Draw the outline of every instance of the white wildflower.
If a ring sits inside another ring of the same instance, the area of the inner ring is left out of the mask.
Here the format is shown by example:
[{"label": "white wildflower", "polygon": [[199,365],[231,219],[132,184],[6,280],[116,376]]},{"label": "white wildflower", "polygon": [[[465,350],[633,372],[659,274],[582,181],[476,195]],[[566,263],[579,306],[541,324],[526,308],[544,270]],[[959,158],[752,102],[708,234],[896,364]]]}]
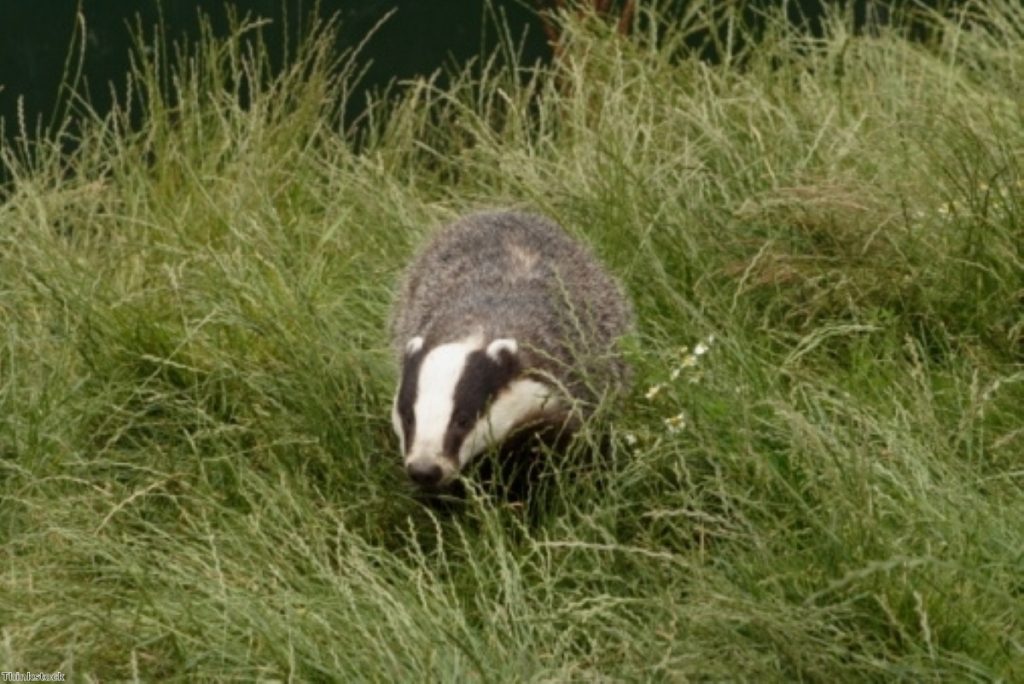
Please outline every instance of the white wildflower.
[{"label": "white wildflower", "polygon": [[687,425],[684,413],[679,413],[677,415],[664,419],[664,423],[669,433],[675,433],[685,429],[686,425]]}]

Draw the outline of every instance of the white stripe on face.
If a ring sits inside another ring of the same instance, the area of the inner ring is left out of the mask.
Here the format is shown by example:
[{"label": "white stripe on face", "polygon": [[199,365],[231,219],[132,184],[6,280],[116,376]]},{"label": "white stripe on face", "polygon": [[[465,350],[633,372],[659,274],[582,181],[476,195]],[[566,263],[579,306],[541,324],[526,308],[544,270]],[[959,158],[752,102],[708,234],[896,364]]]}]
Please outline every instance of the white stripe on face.
[{"label": "white stripe on face", "polygon": [[425,459],[440,465],[448,478],[448,470],[453,470],[454,464],[444,462],[443,454],[444,438],[453,413],[455,388],[461,376],[468,355],[482,347],[483,341],[480,336],[473,336],[461,341],[440,345],[430,350],[422,360],[418,380],[416,401],[414,405],[415,427],[413,442],[410,446],[406,460],[406,466],[413,460]]},{"label": "white stripe on face", "polygon": [[559,407],[559,403],[555,398],[550,387],[531,379],[520,379],[514,381],[494,399],[488,410],[478,421],[463,443],[459,453],[459,465],[460,469],[489,446],[500,442],[506,438],[513,429],[519,427],[527,419],[552,413]]},{"label": "white stripe on face", "polygon": [[404,454],[405,452],[405,434],[398,409],[398,395],[396,392],[392,405],[391,419],[393,428],[400,441],[400,452]]}]

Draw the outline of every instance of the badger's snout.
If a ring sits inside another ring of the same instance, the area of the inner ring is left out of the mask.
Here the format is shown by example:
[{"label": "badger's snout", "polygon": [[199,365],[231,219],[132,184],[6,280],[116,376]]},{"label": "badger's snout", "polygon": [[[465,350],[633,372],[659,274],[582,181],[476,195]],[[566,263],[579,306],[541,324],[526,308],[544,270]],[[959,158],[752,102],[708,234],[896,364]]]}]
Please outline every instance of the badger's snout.
[{"label": "badger's snout", "polygon": [[447,487],[459,476],[457,464],[452,459],[445,456],[439,449],[426,447],[416,447],[406,456],[404,463],[405,471],[411,482],[422,489],[431,490],[437,490]]},{"label": "badger's snout", "polygon": [[427,459],[419,459],[409,462],[406,466],[406,472],[413,483],[423,488],[430,489],[434,489],[441,485],[443,480],[444,472],[440,465]]}]

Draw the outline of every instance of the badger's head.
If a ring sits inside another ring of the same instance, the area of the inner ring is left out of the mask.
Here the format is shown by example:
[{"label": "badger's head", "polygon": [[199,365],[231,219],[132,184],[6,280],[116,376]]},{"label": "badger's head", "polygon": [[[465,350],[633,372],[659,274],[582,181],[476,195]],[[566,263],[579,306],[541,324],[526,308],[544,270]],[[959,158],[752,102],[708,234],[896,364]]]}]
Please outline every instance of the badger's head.
[{"label": "badger's head", "polygon": [[526,376],[516,340],[508,337],[487,342],[478,335],[430,347],[426,346],[422,337],[413,337],[406,345],[398,387],[394,401],[392,415],[394,428],[400,440],[406,470],[411,480],[424,489],[438,489],[450,484],[471,460],[491,445],[499,443],[515,429],[555,413],[557,405],[549,386]]}]

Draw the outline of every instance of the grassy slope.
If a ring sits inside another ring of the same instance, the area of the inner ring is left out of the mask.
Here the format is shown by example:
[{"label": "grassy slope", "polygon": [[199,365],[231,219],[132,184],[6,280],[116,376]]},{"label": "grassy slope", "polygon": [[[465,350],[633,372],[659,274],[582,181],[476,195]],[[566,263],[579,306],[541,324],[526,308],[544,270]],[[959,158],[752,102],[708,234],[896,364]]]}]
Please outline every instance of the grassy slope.
[{"label": "grassy slope", "polygon": [[[389,108],[376,108],[374,131],[357,153],[331,117],[344,90],[328,76],[325,42],[313,40],[293,71],[254,91],[249,109],[240,110],[234,88],[261,69],[238,38],[205,42],[174,80],[151,65],[139,66],[135,86],[150,92],[141,132],[128,133],[119,115],[88,125],[75,156],[62,159],[42,140],[30,164],[12,147],[3,151],[16,181],[0,210],[0,669],[50,670],[99,677],[426,679],[706,678],[844,680],[1024,678],[1024,420],[1024,125],[1019,86],[1024,78],[1024,14],[1006,1],[965,26],[947,22],[930,48],[891,34],[854,38],[838,20],[820,43],[770,29],[753,52],[713,68],[684,55],[680,30],[623,42],[598,25],[570,25],[561,69],[523,84],[498,67],[441,92],[421,83]],[[626,407],[597,426],[613,434],[610,457],[598,471],[569,469],[532,510],[476,499],[457,515],[433,514],[407,496],[386,415],[392,377],[383,328],[395,274],[425,231],[469,207],[521,203],[551,214],[590,241],[626,283],[638,309],[642,334],[632,350],[639,382]],[[716,341],[695,366],[681,363],[680,349],[713,333]],[[663,420],[681,413],[687,425],[671,432]],[[158,97],[161,78],[179,104]]]}]

